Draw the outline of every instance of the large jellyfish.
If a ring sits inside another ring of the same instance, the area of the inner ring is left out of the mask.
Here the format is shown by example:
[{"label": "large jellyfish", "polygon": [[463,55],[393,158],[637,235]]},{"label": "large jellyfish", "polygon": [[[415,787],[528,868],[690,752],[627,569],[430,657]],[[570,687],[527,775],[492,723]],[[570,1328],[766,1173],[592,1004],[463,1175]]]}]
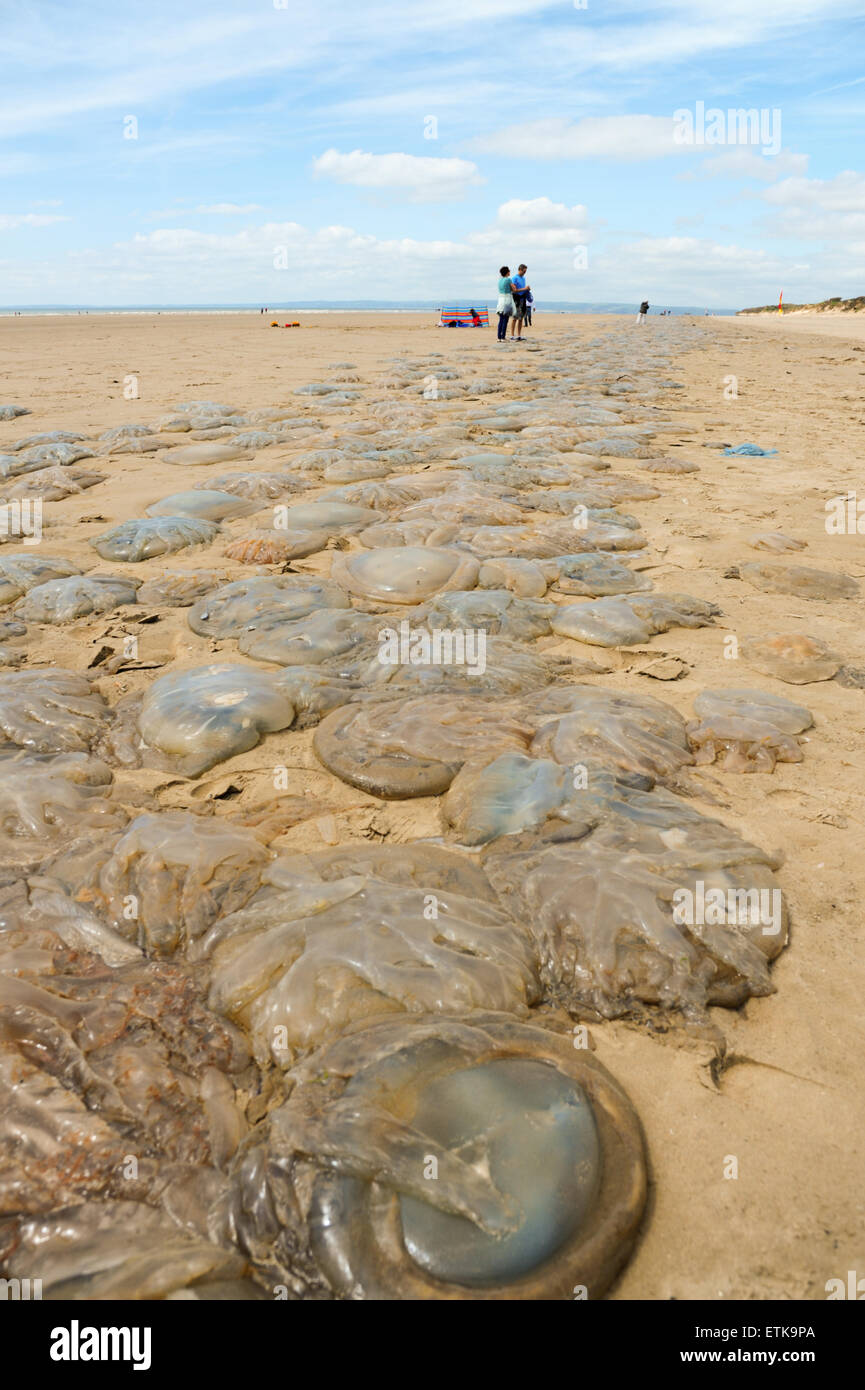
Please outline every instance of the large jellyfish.
[{"label": "large jellyfish", "polygon": [[215,489],[192,489],[170,495],[150,504],[146,509],[148,517],[188,517],[216,522],[248,515],[259,509],[258,504],[254,501]]},{"label": "large jellyfish", "polygon": [[219,532],[219,527],[212,522],[183,516],[159,517],[132,520],[121,523],[89,542],[104,559],[136,563],[152,557],[172,553],[188,547],[209,544]]},{"label": "large jellyfish", "polygon": [[278,888],[263,888],[244,908],[215,922],[195,955],[206,955],[212,967],[210,1006],[241,1024],[251,1034],[258,1059],[287,1065],[299,1050],[306,1051],[366,1018],[398,1011],[469,1011],[474,1008],[492,1008],[523,1015],[538,996],[532,952],[516,924],[499,909],[454,893],[382,881],[366,875],[350,875],[323,883],[316,877],[280,870]]},{"label": "large jellyfish", "polygon": [[56,860],[51,871],[68,886],[78,900],[94,910],[118,932],[153,955],[168,956],[203,934],[218,916],[237,910],[257,891],[263,871],[273,856],[253,829],[224,820],[180,811],[164,811],[137,816],[122,833],[100,839],[90,848]]},{"label": "large jellyfish", "polygon": [[200,635],[215,638],[235,637],[255,623],[260,616],[272,617],[278,614],[286,621],[298,619],[323,608],[350,608],[350,600],[341,588],[328,580],[298,575],[263,577],[233,582],[210,592],[192,606],[188,616],[189,627]]},{"label": "large jellyfish", "polygon": [[736,1007],[750,996],[773,992],[768,967],[787,941],[787,912],[773,872],[778,858],[755,848],[719,822],[701,816],[680,799],[665,792],[621,789],[591,834],[577,824],[574,838],[542,831],[490,842],[482,864],[494,886],[525,923],[537,946],[542,981],[549,997],[573,1010],[588,1009],[608,1018],[656,1006],[704,1022],[709,1003]]},{"label": "large jellyfish", "polygon": [[109,712],[102,697],[84,676],[62,668],[49,667],[8,673],[0,677],[0,733],[7,742],[37,753],[50,753],[87,751],[101,734]]},{"label": "large jellyfish", "polygon": [[802,566],[750,562],[737,567],[739,576],[754,587],[765,592],[787,594],[803,598],[829,601],[856,597],[860,591],[858,583],[847,575],[824,571]]},{"label": "large jellyfish", "polygon": [[335,555],[331,571],[332,579],[360,598],[388,603],[408,604],[420,602],[443,590],[473,588],[480,565],[476,559],[458,550],[408,546],[376,549],[366,553],[351,556]]},{"label": "large jellyfish", "polygon": [[695,628],[710,625],[721,610],[714,604],[679,593],[644,597],[606,597],[580,604],[557,606],[552,619],[553,632],[593,645],[608,647],[637,645],[648,640],[651,636],[675,626]]},{"label": "large jellyfish", "polygon": [[31,588],[16,606],[15,613],[26,621],[56,624],[68,622],[82,616],[107,612],[121,606],[136,603],[136,592],[140,582],[112,575],[77,576],[49,581]]},{"label": "large jellyfish", "polygon": [[197,776],[219,762],[256,746],[263,734],[290,727],[296,710],[273,676],[251,667],[222,663],[171,673],[158,679],[146,692],[138,718],[138,727],[143,742],[188,776]]},{"label": "large jellyfish", "polygon": [[[646,1195],[644,1145],[638,1119],[617,1081],[585,1050],[576,1050],[568,1038],[501,1013],[477,1012],[467,1018],[440,1013],[372,1023],[314,1055],[297,1070],[298,1084],[288,1101],[271,1114],[268,1141],[273,1184],[283,1172],[311,1193],[306,1228],[316,1263],[338,1295],[374,1299],[457,1300],[569,1299],[601,1297],[628,1257],[637,1234]],[[239,1203],[255,1169],[251,1157],[234,1167]],[[252,1242],[257,1218],[251,1214],[240,1222]],[[282,1201],[286,1222],[298,1203]]]},{"label": "large jellyfish", "polygon": [[398,799],[439,794],[447,789],[462,764],[470,757],[486,751],[526,750],[533,731],[508,705],[470,696],[431,695],[340,709],[328,715],[316,729],[313,748],[324,765],[349,784],[385,798]]}]

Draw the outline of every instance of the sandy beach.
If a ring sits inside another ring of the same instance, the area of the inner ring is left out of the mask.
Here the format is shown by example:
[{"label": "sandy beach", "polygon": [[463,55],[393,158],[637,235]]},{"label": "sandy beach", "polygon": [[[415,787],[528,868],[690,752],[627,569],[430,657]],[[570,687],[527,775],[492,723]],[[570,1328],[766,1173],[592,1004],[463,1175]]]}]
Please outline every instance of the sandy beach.
[{"label": "sandy beach", "polygon": [[[711,764],[692,770],[689,805],[784,859],[779,875],[790,913],[790,941],[770,970],[775,992],[734,1009],[711,1007],[710,1022],[725,1042],[659,1014],[654,1025],[624,1017],[590,1024],[594,1052],[625,1088],[645,1128],[650,1194],[636,1251],[609,1296],[621,1300],[824,1299],[827,1280],[865,1267],[862,1173],[865,1115],[860,1066],[865,1039],[859,881],[865,802],[865,701],[862,688],[832,679],[792,686],[730,657],[730,643],[778,631],[820,638],[855,672],[865,669],[863,598],[828,602],[760,591],[738,577],[737,566],[764,560],[800,564],[865,581],[862,535],[826,533],[826,501],[862,486],[865,319],[791,315],[693,320],[694,340],[669,363],[672,387],[651,400],[664,422],[663,452],[697,464],[699,472],[644,474],[661,496],[622,504],[639,521],[647,549],[623,556],[662,593],[685,593],[721,608],[714,625],[673,628],[636,645],[601,648],[554,635],[539,639],[538,650],[598,662],[589,684],[662,700],[691,721],[695,696],[707,689],[751,687],[806,705],[815,722],[801,737],[802,762],[778,762],[773,771],[741,776]],[[91,575],[120,573],[148,581],[161,571],[217,570],[227,580],[278,572],[279,566],[244,567],[222,556],[225,545],[262,521],[227,521],[212,545],[130,565],[100,560],[88,542],[167,495],[205,482],[209,473],[292,469],[292,458],[310,447],[340,448],[348,424],[371,417],[367,406],[388,396],[388,379],[428,354],[461,354],[456,377],[490,382],[490,411],[522,397],[512,363],[519,346],[495,347],[493,331],[441,331],[430,314],[309,314],[298,329],[272,329],[260,315],[29,317],[0,320],[0,348],[6,364],[1,397],[32,412],[0,423],[0,456],[24,435],[63,429],[93,438],[111,427],[158,420],[192,399],[227,402],[246,411],[290,404],[322,440],[279,443],[226,467],[177,466],[170,454],[109,454],[72,465],[105,473],[105,482],[44,506],[38,558],[63,556]],[[291,812],[269,846],[280,853],[307,853],[334,845],[403,844],[440,835],[441,797],[383,800],[341,782],[315,758],[312,728],[269,733],[257,746],[189,779],[151,768],[115,768],[115,797],[124,804],[242,816],[272,804],[272,768],[286,766]],[[87,675],[112,708],[170,671],[219,659],[275,670],[189,628],[186,610],[147,604],[55,625],[32,623],[17,644],[24,670],[53,664]],[[576,347],[575,362],[601,336],[626,365],[631,337],[675,330],[678,320],[651,320],[640,330],[628,318],[539,314],[531,337],[542,349],[524,360],[555,369],[561,349]],[[359,397],[348,409],[294,390],[342,374]],[[298,574],[327,577],[335,554],[361,550],[355,536],[292,563]],[[805,543],[797,553],[765,555],[749,539],[775,531]],[[446,395],[420,405],[458,421],[465,403]],[[766,457],[727,456],[717,446],[749,442],[777,452]],[[313,472],[302,501],[313,501],[333,487]],[[655,679],[650,669],[664,658],[677,679]],[[614,473],[637,474],[626,457],[611,459]],[[517,447],[478,436],[478,450]],[[137,637],[136,656],[123,662],[123,643]]]}]

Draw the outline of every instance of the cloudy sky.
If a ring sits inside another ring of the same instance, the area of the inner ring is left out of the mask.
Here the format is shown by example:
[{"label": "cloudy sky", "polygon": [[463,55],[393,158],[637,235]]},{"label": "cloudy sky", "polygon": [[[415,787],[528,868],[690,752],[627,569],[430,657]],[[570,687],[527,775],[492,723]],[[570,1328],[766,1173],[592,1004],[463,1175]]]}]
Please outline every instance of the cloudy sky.
[{"label": "cloudy sky", "polygon": [[[492,300],[498,265],[526,260],[537,300],[652,302],[718,307],[818,298],[865,293],[865,18],[860,0],[597,0],[361,0],[184,0],[12,0],[3,7],[4,80],[0,92],[0,304],[292,303],[313,300]],[[763,113],[761,131],[725,114],[739,109]]]}]

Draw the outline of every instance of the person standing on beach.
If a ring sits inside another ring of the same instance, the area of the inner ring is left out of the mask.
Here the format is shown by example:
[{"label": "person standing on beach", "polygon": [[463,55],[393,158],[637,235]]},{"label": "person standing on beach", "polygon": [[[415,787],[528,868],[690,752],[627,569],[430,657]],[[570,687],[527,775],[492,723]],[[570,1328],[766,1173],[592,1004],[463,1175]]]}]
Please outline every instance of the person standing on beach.
[{"label": "person standing on beach", "polygon": [[522,341],[522,331],[526,308],[526,292],[527,288],[525,274],[527,267],[524,263],[518,266],[518,274],[512,278],[514,306],[514,317],[511,326],[511,339],[517,341]]},{"label": "person standing on beach", "polygon": [[637,319],[637,324],[643,324],[645,323],[650,306],[648,300],[643,300],[641,303]]},{"label": "person standing on beach", "polygon": [[498,323],[497,342],[507,342],[507,325],[508,319],[514,312],[513,288],[508,265],[500,268],[500,276],[498,284],[498,299],[497,303]]}]

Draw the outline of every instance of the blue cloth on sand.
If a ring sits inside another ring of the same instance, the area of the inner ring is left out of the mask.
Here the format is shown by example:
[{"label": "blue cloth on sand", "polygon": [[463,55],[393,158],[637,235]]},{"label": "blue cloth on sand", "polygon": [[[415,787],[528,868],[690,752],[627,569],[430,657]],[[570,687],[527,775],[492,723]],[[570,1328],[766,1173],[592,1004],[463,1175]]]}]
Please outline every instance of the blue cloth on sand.
[{"label": "blue cloth on sand", "polygon": [[778,453],[777,449],[765,449],[753,443],[744,443],[736,446],[728,446],[722,451],[726,455],[753,456],[767,456],[774,455]]}]

